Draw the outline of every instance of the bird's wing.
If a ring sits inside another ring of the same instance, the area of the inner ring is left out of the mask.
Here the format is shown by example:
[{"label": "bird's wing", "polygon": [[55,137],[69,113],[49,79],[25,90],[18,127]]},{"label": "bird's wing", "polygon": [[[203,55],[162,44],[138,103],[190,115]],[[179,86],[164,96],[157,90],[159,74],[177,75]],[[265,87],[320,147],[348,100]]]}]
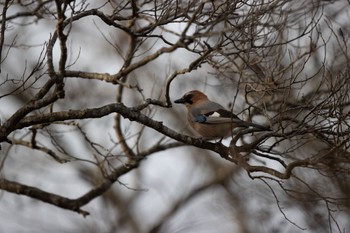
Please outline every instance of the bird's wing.
[{"label": "bird's wing", "polygon": [[206,116],[212,118],[221,118],[232,119],[230,120],[235,119],[239,119],[236,115],[229,111],[225,109],[218,108],[218,109],[214,110],[216,111],[211,111],[204,114]]},{"label": "bird's wing", "polygon": [[203,105],[200,106],[192,112],[192,117],[193,121],[204,124],[209,124],[213,125],[218,124],[222,124],[229,123],[235,125],[235,127],[253,127],[262,130],[266,131],[270,131],[271,129],[265,126],[259,125],[251,122],[247,122],[243,121],[239,118],[233,113],[232,112],[225,109],[219,104],[214,102],[209,101]]},{"label": "bird's wing", "polygon": [[194,121],[199,123],[212,124],[232,123],[237,122],[241,122],[241,121],[236,115],[229,111],[225,109],[220,104],[213,102],[209,101],[207,102],[202,104],[194,108],[193,109],[191,113]]}]

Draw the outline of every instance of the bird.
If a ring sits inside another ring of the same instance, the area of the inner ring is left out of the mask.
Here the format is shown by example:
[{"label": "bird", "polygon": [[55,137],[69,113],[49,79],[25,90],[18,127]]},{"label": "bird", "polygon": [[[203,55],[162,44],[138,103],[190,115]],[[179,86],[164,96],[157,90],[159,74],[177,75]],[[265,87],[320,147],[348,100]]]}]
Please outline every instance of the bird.
[{"label": "bird", "polygon": [[179,104],[184,104],[187,109],[187,119],[190,125],[203,139],[207,140],[216,139],[220,139],[220,141],[225,138],[232,135],[232,131],[236,128],[242,127],[245,128],[249,128],[251,127],[256,129],[256,131],[268,131],[272,130],[267,127],[253,123],[244,121],[240,119],[237,115],[226,109],[218,103],[209,100],[208,96],[200,91],[196,90],[192,90],[184,94],[181,98],[174,101],[174,103]]}]

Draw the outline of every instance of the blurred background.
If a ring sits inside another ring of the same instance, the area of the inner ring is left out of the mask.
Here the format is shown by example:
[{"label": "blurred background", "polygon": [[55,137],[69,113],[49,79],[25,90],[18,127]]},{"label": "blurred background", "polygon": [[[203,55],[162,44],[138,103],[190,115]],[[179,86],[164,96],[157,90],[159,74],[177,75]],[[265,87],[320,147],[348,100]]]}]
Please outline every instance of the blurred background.
[{"label": "blurred background", "polygon": [[[0,185],[0,232],[193,232],[255,232],[346,232],[350,231],[349,216],[349,105],[349,22],[350,4],[347,0],[329,1],[322,0],[299,1],[284,0],[258,1],[172,1],[168,0],[136,1],[63,1],[1,0],[1,40],[0,117],[3,129],[15,114],[30,103],[47,99],[57,91],[55,84],[38,100],[36,96],[54,76],[52,70],[63,77],[65,98],[58,98],[23,115],[19,122],[29,116],[37,117],[55,112],[96,108],[119,101],[129,107],[137,106],[149,99],[160,101],[163,105],[152,104],[143,109],[142,113],[181,134],[198,137],[187,125],[185,106],[167,105],[188,91],[196,89],[206,93],[211,99],[230,109],[242,119],[269,125],[275,133],[260,144],[262,153],[244,154],[250,164],[274,169],[283,173],[288,164],[297,163],[287,180],[261,170],[254,173],[221,157],[216,152],[181,143],[153,129],[114,113],[98,118],[72,119],[15,127],[6,135],[9,142],[1,141],[0,162],[0,177],[71,199],[81,197],[108,179],[108,175],[132,161],[141,158],[138,165],[119,177],[106,192],[102,192],[81,208],[90,213],[86,218],[76,212],[58,207],[27,195],[17,195]],[[229,146],[232,138],[223,140],[224,145]],[[60,37],[62,33],[67,36],[65,41]]]}]

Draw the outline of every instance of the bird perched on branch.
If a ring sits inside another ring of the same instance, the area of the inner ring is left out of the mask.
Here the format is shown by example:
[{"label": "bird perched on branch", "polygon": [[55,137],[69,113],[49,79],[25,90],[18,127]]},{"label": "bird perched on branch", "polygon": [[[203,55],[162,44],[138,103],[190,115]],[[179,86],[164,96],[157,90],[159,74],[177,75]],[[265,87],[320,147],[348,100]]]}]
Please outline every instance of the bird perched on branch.
[{"label": "bird perched on branch", "polygon": [[270,129],[264,126],[248,122],[243,121],[230,111],[226,110],[223,106],[218,103],[210,101],[207,96],[203,93],[197,90],[193,90],[186,93],[179,99],[175,100],[175,103],[182,104],[186,106],[188,112],[187,119],[192,128],[196,131],[205,139],[222,139],[232,135],[232,130],[239,127],[248,128],[250,127],[256,129],[256,131],[270,131]]}]

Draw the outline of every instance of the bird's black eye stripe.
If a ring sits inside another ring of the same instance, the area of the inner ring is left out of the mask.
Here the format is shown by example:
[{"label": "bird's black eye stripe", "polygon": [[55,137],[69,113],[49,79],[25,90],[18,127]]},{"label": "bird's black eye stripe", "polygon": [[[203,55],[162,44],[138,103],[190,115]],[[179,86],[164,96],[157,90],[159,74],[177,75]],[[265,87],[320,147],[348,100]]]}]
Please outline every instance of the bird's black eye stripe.
[{"label": "bird's black eye stripe", "polygon": [[191,94],[189,94],[184,97],[186,98],[184,98],[187,103],[192,104],[193,104],[192,97],[193,99],[193,95]]}]

